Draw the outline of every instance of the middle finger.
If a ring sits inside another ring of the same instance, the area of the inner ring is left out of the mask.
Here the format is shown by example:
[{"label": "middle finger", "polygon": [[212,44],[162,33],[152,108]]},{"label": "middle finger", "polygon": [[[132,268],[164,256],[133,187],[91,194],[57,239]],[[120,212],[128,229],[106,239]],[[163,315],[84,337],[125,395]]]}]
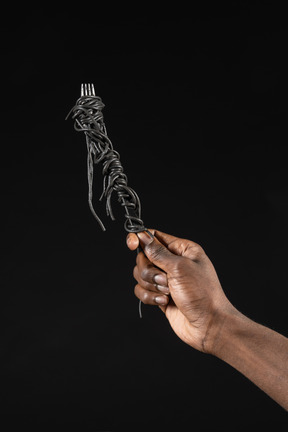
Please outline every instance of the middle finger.
[{"label": "middle finger", "polygon": [[138,266],[135,266],[133,271],[133,275],[137,282],[145,289],[149,291],[156,292],[160,292],[165,294],[169,294],[169,289],[167,286],[163,286],[155,283],[152,283],[148,282],[141,277]]},{"label": "middle finger", "polygon": [[139,275],[143,281],[147,282],[153,285],[157,284],[164,287],[168,287],[168,285],[167,274],[158,268],[153,265],[147,258],[142,251],[137,255],[136,259],[137,267],[138,267]]}]

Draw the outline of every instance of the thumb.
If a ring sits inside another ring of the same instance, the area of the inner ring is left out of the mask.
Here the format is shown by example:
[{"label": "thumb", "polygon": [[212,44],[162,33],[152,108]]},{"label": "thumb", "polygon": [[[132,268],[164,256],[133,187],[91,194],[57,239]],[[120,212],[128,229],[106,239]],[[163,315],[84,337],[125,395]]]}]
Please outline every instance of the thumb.
[{"label": "thumb", "polygon": [[166,246],[165,246],[154,236],[146,231],[142,231],[137,233],[141,245],[148,259],[155,265],[166,272],[171,271],[171,267],[179,257],[168,250]]}]

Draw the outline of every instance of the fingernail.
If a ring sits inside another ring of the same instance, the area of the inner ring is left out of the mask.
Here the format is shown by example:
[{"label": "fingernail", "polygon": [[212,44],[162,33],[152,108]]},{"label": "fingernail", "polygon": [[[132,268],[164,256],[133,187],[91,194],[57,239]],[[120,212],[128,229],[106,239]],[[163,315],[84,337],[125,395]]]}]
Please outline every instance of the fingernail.
[{"label": "fingernail", "polygon": [[154,238],[154,237],[151,233],[151,237],[146,231],[141,231],[143,232],[138,232],[137,235],[141,241],[145,246],[148,245],[153,242]]},{"label": "fingernail", "polygon": [[167,297],[162,296],[158,296],[154,298],[155,302],[161,305],[166,305],[167,303],[167,299],[168,301]]},{"label": "fingernail", "polygon": [[166,276],[163,274],[156,274],[153,279],[155,283],[163,286],[166,286],[167,280]]},{"label": "fingernail", "polygon": [[165,294],[169,294],[169,288],[166,286],[164,286],[156,284],[156,287],[159,291],[164,293]]}]

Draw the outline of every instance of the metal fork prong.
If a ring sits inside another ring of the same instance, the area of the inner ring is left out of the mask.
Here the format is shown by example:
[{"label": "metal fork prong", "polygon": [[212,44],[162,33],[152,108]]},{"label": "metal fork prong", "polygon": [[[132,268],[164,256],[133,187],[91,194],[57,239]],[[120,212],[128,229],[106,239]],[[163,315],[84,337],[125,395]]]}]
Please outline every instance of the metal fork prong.
[{"label": "metal fork prong", "polygon": [[96,95],[95,92],[94,84],[87,83],[83,84],[82,82],[81,87],[81,96],[94,96]]}]

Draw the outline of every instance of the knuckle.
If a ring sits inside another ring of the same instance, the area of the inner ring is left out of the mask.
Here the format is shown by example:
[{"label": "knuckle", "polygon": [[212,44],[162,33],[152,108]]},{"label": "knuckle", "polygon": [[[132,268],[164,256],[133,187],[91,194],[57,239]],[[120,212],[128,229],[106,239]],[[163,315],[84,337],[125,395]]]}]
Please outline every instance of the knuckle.
[{"label": "knuckle", "polygon": [[155,244],[157,245],[149,246],[149,245],[146,247],[148,250],[149,255],[151,258],[156,260],[162,256],[163,256],[163,252],[165,251],[164,247],[160,244]]},{"label": "knuckle", "polygon": [[150,297],[148,292],[147,291],[143,291],[142,295],[141,296],[141,301],[145,304],[149,304]]},{"label": "knuckle", "polygon": [[137,284],[134,289],[134,292],[135,296],[141,300],[143,304],[150,304],[150,293],[143,288],[140,284]]},{"label": "knuckle", "polygon": [[138,277],[138,268],[136,265],[133,270],[133,276],[137,281]]},{"label": "knuckle", "polygon": [[198,244],[193,242],[189,242],[186,247],[185,250],[185,255],[191,259],[196,261],[197,260],[201,259],[201,258],[205,253],[202,247]]},{"label": "knuckle", "polygon": [[147,281],[149,279],[150,271],[149,267],[145,266],[141,271],[140,275],[142,280]]},{"label": "knuckle", "polygon": [[140,289],[140,285],[138,284],[136,284],[134,288],[134,292],[135,296],[141,300],[142,300],[141,298],[140,291],[141,293]]}]

